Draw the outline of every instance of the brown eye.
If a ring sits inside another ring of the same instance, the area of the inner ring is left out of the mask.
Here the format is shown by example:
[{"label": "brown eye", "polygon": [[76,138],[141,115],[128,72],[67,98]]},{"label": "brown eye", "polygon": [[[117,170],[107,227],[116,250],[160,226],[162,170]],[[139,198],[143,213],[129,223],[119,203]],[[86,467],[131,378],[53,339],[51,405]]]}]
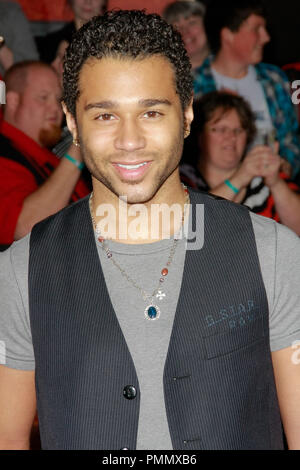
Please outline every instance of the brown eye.
[{"label": "brown eye", "polygon": [[162,114],[157,111],[149,111],[145,113],[144,116],[150,118],[155,118],[161,116],[161,115]]},{"label": "brown eye", "polygon": [[106,121],[110,121],[114,119],[114,116],[111,114],[107,113],[103,113],[103,114],[97,116],[96,118],[97,120]]}]

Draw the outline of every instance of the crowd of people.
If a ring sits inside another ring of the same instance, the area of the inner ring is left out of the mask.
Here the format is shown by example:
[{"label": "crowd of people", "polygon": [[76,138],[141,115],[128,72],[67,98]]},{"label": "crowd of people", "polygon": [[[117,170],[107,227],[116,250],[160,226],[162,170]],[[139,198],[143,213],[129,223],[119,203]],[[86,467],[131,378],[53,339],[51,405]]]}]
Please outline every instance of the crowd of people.
[{"label": "crowd of people", "polygon": [[[46,95],[56,92],[58,107],[61,96],[63,57],[74,33],[93,16],[103,14],[107,7],[107,0],[74,0],[70,1],[74,14],[74,20],[59,30],[42,37],[32,38],[27,21],[17,3],[1,0],[0,5],[0,26],[5,42],[0,49],[0,73],[5,74],[4,81],[7,87],[7,101],[1,126],[1,165],[0,220],[1,226],[0,245],[3,249],[28,232],[36,222],[58,210],[74,198],[73,191],[84,166],[79,150],[72,142],[72,138],[60,111],[48,107]],[[290,95],[290,84],[283,71],[276,66],[262,63],[264,47],[270,40],[266,25],[265,11],[260,1],[226,3],[212,0],[207,7],[201,2],[181,0],[170,3],[162,13],[163,18],[180,32],[191,63],[194,82],[195,107],[202,107],[201,97],[216,91],[239,95],[249,104],[254,118],[255,131],[240,156],[240,161],[232,171],[227,171],[226,178],[231,183],[219,195],[249,205],[251,209],[280,221],[277,211],[270,207],[265,211],[263,206],[274,196],[264,188],[265,176],[257,167],[254,183],[255,201],[244,194],[246,185],[237,181],[233,171],[245,166],[244,155],[249,148],[264,145],[266,149],[260,149],[260,155],[267,151],[266,146],[270,141],[280,159],[278,171],[296,191],[300,165],[300,150],[298,120]],[[193,183],[184,174],[194,172],[193,185],[204,190],[213,191],[208,184],[199,183],[197,172],[209,157],[202,151],[197,152],[193,134],[186,142],[181,168],[183,181]],[[57,190],[56,176],[64,166],[75,174],[66,194],[61,193],[61,201],[51,202],[51,192]],[[44,90],[38,76],[45,63],[51,65],[57,72],[60,84],[48,82],[48,90]],[[82,183],[74,200],[89,193],[91,187],[88,172],[84,170]],[[34,134],[44,130],[48,136],[41,141],[26,128],[36,126]],[[193,133],[202,133],[201,124],[196,117],[193,126]],[[42,105],[46,116],[44,120],[34,119]],[[32,93],[31,99],[24,104],[23,95],[25,90]],[[44,209],[32,212],[32,204],[37,204]],[[27,137],[28,150],[24,148],[24,133]],[[47,203],[38,197],[40,193],[47,199]],[[25,112],[19,116],[19,104]],[[47,128],[52,127],[50,140]],[[20,68],[13,65],[24,61]],[[17,77],[24,73],[24,80]],[[28,120],[26,113],[34,117]],[[249,177],[246,186],[251,187]],[[55,168],[55,174],[48,180]],[[44,154],[43,159],[36,154]],[[41,184],[43,188],[36,192]],[[28,210],[30,217],[25,216]],[[15,108],[12,112],[12,102]]]},{"label": "crowd of people", "polygon": [[35,223],[63,208],[64,206],[89,194],[91,189],[90,177],[85,168],[78,146],[74,143],[64,121],[61,103],[62,95],[62,62],[65,50],[72,38],[72,34],[91,18],[104,12],[107,4],[107,0],[95,0],[91,1],[72,0],[71,4],[74,14],[74,21],[68,24],[59,31],[34,39],[30,32],[29,24],[18,4],[6,0],[0,1],[0,30],[6,40],[0,50],[0,68],[6,88],[6,101],[0,126],[0,250],[4,250],[14,241],[29,233]]},{"label": "crowd of people", "polygon": [[[180,32],[191,63],[194,80],[195,107],[201,107],[201,97],[214,91],[220,91],[241,96],[250,107],[254,117],[255,131],[240,157],[240,166],[249,148],[269,144],[275,148],[281,162],[278,171],[286,179],[296,192],[300,166],[300,150],[298,120],[291,98],[289,81],[283,71],[277,67],[262,62],[264,46],[271,40],[267,31],[265,11],[260,1],[241,2],[239,6],[236,2],[224,3],[212,0],[207,7],[201,2],[181,0],[170,3],[162,13],[163,18]],[[23,117],[26,125],[11,117],[11,100],[16,101],[16,91],[19,96],[18,100],[24,108],[22,97],[25,83],[28,90],[36,90],[35,96],[44,92],[36,89],[37,73],[45,62],[55,68],[62,86],[63,57],[74,33],[93,16],[103,14],[107,7],[107,0],[72,0],[70,3],[74,13],[74,20],[59,30],[42,37],[32,38],[28,22],[17,3],[1,0],[0,5],[0,26],[5,42],[0,49],[0,74],[6,74],[8,104],[4,112],[4,120],[1,126],[1,165],[0,218],[1,225],[0,246],[4,249],[31,229],[35,222],[59,209],[72,199],[71,195],[77,181],[70,185],[68,197],[64,195],[61,202],[51,203],[51,195],[44,188],[54,191],[56,187],[51,184],[54,177],[44,186],[42,191],[49,200],[46,205],[40,203],[39,197],[32,195],[60,163],[78,173],[77,178],[84,167],[79,150],[72,142],[72,137],[62,117],[58,124],[48,119],[47,125],[53,128],[51,141],[32,140],[44,150],[38,152],[49,155],[43,163],[33,150],[32,142],[26,142],[32,148],[25,152],[22,144],[20,149],[12,136],[18,131],[32,139],[31,133],[27,131],[27,116]],[[260,178],[260,186],[254,182],[255,203],[251,203],[254,198],[244,197],[245,185],[233,182],[219,195],[249,205],[251,209],[280,221],[272,203],[268,210],[264,210],[268,196],[264,186],[265,178],[263,173],[258,170],[253,177]],[[193,180],[207,157],[196,147],[193,134],[186,142],[182,163],[182,180],[192,184],[191,180],[186,178],[185,172],[194,173]],[[31,202],[36,200],[43,208],[27,219],[25,231],[19,229],[19,225],[24,226],[22,210],[28,205],[31,214]],[[87,170],[83,172],[84,180],[76,197],[86,196],[91,187]],[[12,77],[23,71],[27,77],[27,69],[30,70],[30,79],[24,80],[21,87]],[[26,102],[27,113],[37,114],[37,107],[42,105],[36,102],[33,96],[31,105],[36,105],[33,111]],[[201,124],[196,118],[192,127],[194,132],[202,133]],[[192,185],[211,192],[209,186],[198,181]],[[25,62],[20,70],[11,67],[20,62]],[[35,174],[30,159],[34,160],[39,176]],[[227,172],[227,180],[236,179],[233,173]],[[43,124],[41,120],[36,126],[41,129]],[[59,102],[61,92],[57,90],[57,99]],[[274,195],[268,193],[273,202]],[[69,163],[76,165],[75,170]],[[51,109],[45,112],[51,115]],[[67,164],[63,157],[69,159]]]},{"label": "crowd of people", "polygon": [[[38,405],[42,445],[46,449],[284,449],[283,425],[288,448],[300,449],[300,379],[296,361],[290,360],[300,329],[299,301],[300,221],[300,136],[297,114],[291,98],[291,84],[281,68],[263,62],[264,46],[270,41],[265,10],[260,0],[212,0],[206,4],[186,0],[171,2],[159,16],[136,10],[107,11],[107,0],[70,0],[75,19],[61,30],[33,39],[28,24],[18,4],[0,0],[0,73],[2,77],[0,132],[0,278],[0,346],[5,344],[5,358],[0,360],[0,409],[6,402],[7,410],[0,419],[0,448],[28,448],[31,425]],[[149,214],[138,226],[139,238],[127,232],[124,243],[119,227],[128,227],[133,215],[121,210],[119,199],[125,195],[129,206],[178,205],[182,215],[171,220],[171,237],[165,240],[162,220],[158,222],[158,236],[155,241]],[[195,223],[196,206],[205,205],[204,242],[198,250],[178,235],[188,220]],[[110,205],[114,214],[107,224],[117,220],[117,232],[111,237],[103,236],[103,219]],[[159,277],[152,281],[159,265]]]}]

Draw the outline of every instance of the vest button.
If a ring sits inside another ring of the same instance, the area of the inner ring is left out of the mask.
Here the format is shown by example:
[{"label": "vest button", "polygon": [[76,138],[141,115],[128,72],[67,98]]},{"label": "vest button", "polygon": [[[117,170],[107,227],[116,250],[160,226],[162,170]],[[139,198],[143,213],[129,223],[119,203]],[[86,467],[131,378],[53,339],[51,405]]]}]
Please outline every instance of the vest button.
[{"label": "vest button", "polygon": [[132,385],[128,385],[124,387],[123,391],[123,395],[125,398],[130,400],[135,398],[137,394],[136,388]]}]

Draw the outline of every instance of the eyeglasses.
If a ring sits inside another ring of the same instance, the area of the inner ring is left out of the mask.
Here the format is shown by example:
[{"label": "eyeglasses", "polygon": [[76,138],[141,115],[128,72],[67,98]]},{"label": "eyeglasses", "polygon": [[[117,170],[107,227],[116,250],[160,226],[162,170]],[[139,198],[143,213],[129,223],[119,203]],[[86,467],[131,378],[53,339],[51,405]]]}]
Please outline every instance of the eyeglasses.
[{"label": "eyeglasses", "polygon": [[209,131],[214,134],[221,136],[224,136],[229,134],[231,135],[232,134],[236,137],[238,137],[242,135],[246,132],[244,128],[236,128],[232,129],[228,127],[224,126],[219,127],[215,126],[213,126],[209,128]]}]

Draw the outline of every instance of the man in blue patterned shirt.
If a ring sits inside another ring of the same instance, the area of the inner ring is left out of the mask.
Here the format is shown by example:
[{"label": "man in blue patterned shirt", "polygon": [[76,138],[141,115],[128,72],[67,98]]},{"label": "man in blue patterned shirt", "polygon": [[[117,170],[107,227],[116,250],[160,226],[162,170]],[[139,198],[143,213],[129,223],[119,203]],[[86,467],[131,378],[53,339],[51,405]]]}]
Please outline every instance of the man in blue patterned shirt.
[{"label": "man in blue patterned shirt", "polygon": [[274,137],[280,144],[280,155],[288,161],[292,168],[292,175],[296,176],[300,169],[300,146],[298,132],[298,122],[290,94],[290,85],[287,77],[277,66],[261,63],[264,45],[271,40],[266,29],[265,13],[260,0],[229,0],[225,2],[221,0],[212,0],[207,10],[205,22],[208,39],[213,55],[207,58],[201,67],[194,71],[194,94],[197,99],[204,94],[217,89],[226,89],[243,96],[249,103],[256,117],[257,137],[256,144],[269,143]]}]

